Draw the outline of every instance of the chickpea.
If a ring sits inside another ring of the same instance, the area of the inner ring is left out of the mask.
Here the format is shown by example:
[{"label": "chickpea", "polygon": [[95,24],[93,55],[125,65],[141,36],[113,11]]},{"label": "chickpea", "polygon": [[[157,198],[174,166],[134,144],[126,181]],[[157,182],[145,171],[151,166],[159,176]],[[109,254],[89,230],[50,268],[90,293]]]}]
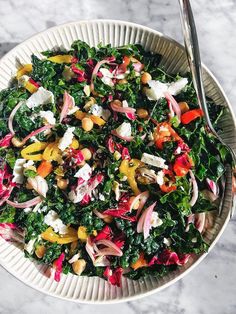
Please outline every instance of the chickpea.
[{"label": "chickpea", "polygon": [[147,84],[149,80],[153,79],[152,78],[151,76],[148,72],[144,72],[141,76],[141,80],[142,84]]},{"label": "chickpea", "polygon": [[63,179],[61,178],[57,180],[57,185],[59,189],[64,190],[67,188],[68,184],[68,180],[67,179]]},{"label": "chickpea", "polygon": [[[133,206],[133,209],[136,210],[138,209],[140,201],[139,203],[139,199],[138,201],[137,199]],[[129,202],[129,204],[132,204],[133,200],[134,202],[135,196],[131,196],[133,197],[130,197]]]},{"label": "chickpea", "polygon": [[113,217],[109,215],[106,215],[108,216],[103,218],[104,222],[108,223],[108,224],[112,222],[113,221]]},{"label": "chickpea", "polygon": [[80,259],[72,263],[72,267],[75,274],[80,275],[81,275],[84,270],[86,266],[86,261],[84,259]]},{"label": "chickpea", "polygon": [[46,250],[46,247],[44,245],[41,245],[37,246],[37,247],[35,251],[36,256],[41,259],[45,254]]},{"label": "chickpea", "polygon": [[189,107],[187,103],[185,102],[180,102],[178,103],[182,114],[183,113],[184,113],[188,111],[189,109]]},{"label": "chickpea", "polygon": [[93,128],[94,123],[93,122],[89,117],[86,117],[82,119],[82,128],[87,132],[91,131]]},{"label": "chickpea", "polygon": [[13,137],[11,141],[13,145],[13,146],[17,147],[21,147],[25,144],[24,143],[15,137]]},{"label": "chickpea", "polygon": [[125,79],[120,79],[119,81],[118,79],[118,84],[123,84],[121,85],[126,84],[129,82]]},{"label": "chickpea", "polygon": [[112,101],[111,104],[118,105],[116,106],[122,107],[122,102],[120,100],[116,99]]},{"label": "chickpea", "polygon": [[138,110],[137,108],[137,113],[138,117],[142,119],[146,119],[149,115],[148,111],[146,109],[140,108]]},{"label": "chickpea", "polygon": [[90,150],[91,149],[85,148],[84,147],[81,151],[85,159],[86,160],[90,160],[92,158],[92,154]]}]

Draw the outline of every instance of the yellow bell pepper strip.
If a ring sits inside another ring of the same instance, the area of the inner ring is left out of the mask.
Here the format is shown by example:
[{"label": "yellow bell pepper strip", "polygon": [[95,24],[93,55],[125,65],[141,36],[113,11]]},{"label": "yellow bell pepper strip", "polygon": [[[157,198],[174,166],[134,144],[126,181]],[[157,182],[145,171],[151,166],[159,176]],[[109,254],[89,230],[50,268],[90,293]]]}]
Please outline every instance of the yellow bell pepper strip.
[{"label": "yellow bell pepper strip", "polygon": [[127,178],[127,180],[131,188],[135,195],[137,195],[141,193],[141,192],[138,187],[137,183],[135,179],[135,173],[136,169],[142,165],[144,164],[139,160],[137,159],[126,160],[126,159],[122,161],[119,168],[120,173],[126,176]]},{"label": "yellow bell pepper strip", "polygon": [[[82,242],[86,242],[89,235],[88,235],[86,227],[82,226],[81,225],[78,229],[78,230],[77,234],[80,241]],[[93,230],[93,235],[95,236],[97,235],[97,231],[95,230]]]},{"label": "yellow bell pepper strip", "polygon": [[86,112],[84,112],[79,110],[74,113],[76,114],[74,114],[77,119],[81,120],[87,115]]},{"label": "yellow bell pepper strip", "polygon": [[32,64],[26,64],[18,70],[16,76],[17,80],[24,75],[28,74],[28,73],[32,72]]},{"label": "yellow bell pepper strip", "polygon": [[46,60],[52,61],[51,62],[60,64],[67,63],[72,63],[73,57],[74,56],[68,55],[57,55],[55,56],[50,57]]},{"label": "yellow bell pepper strip", "polygon": [[45,149],[48,144],[47,142],[36,142],[32,144],[31,144],[26,147],[21,151],[21,155],[24,159],[28,160],[39,161],[43,159],[43,155],[41,152]]},{"label": "yellow bell pepper strip", "polygon": [[91,120],[92,120],[94,124],[96,124],[100,126],[103,126],[106,122],[106,121],[99,117],[94,115],[91,115],[89,116]]},{"label": "yellow bell pepper strip", "polygon": [[42,239],[46,240],[52,243],[65,244],[71,243],[77,240],[78,240],[77,232],[74,228],[70,227],[68,227],[68,231],[66,234],[60,235],[56,234],[53,230],[52,227],[48,227],[41,235]]},{"label": "yellow bell pepper strip", "polygon": [[59,148],[58,147],[58,142],[53,142],[49,144],[48,144],[43,153],[43,159],[49,161],[61,161],[61,152]]}]

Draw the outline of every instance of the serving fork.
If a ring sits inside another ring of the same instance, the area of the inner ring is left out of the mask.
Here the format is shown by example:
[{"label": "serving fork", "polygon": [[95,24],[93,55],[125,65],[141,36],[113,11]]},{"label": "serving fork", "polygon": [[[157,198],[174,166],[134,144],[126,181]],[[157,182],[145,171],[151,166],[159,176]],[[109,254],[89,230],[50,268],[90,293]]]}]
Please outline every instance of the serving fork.
[{"label": "serving fork", "polygon": [[[232,158],[232,165],[227,164],[226,166],[231,169],[232,177],[232,188],[233,202],[232,207],[230,210],[230,217],[232,217],[234,212],[236,196],[235,184],[236,180],[236,155],[233,149],[227,144],[225,142],[215,129],[210,119],[208,108],[206,100],[203,82],[201,60],[199,47],[196,27],[195,24],[193,14],[189,0],[179,0],[180,12],[182,27],[184,38],[186,52],[189,65],[192,76],[193,82],[197,97],[198,103],[204,114],[205,124],[208,130],[218,139],[221,144],[225,146],[230,153]],[[224,201],[225,191],[225,180],[223,177],[221,182],[222,188],[222,195],[218,213],[220,216],[222,211]]]}]

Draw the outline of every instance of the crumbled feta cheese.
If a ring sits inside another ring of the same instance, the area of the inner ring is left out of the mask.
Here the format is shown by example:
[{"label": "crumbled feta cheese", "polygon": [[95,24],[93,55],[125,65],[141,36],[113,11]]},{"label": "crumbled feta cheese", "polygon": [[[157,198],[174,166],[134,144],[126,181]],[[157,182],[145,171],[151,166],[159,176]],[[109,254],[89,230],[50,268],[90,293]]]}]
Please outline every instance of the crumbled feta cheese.
[{"label": "crumbled feta cheese", "polygon": [[149,132],[148,135],[148,140],[150,141],[154,141],[154,137],[152,132]]},{"label": "crumbled feta cheese", "polygon": [[37,238],[33,239],[32,238],[29,242],[24,245],[24,250],[26,250],[29,254],[33,254],[34,250],[34,245],[36,241]]},{"label": "crumbled feta cheese", "polygon": [[30,108],[34,108],[40,105],[46,105],[44,104],[54,103],[54,97],[53,93],[47,90],[42,87],[39,87],[37,91],[30,96],[26,101],[26,105]]},{"label": "crumbled feta cheese", "polygon": [[102,106],[100,106],[97,104],[93,104],[90,108],[89,113],[90,113],[95,116],[101,117],[102,115],[103,110]]},{"label": "crumbled feta cheese", "polygon": [[89,85],[85,85],[83,89],[84,92],[87,97],[90,96],[91,90],[90,91],[90,86]]},{"label": "crumbled feta cheese", "polygon": [[180,93],[185,87],[188,83],[188,79],[186,78],[182,78],[176,81],[177,82],[172,82],[169,87],[168,90],[169,93],[174,96]]},{"label": "crumbled feta cheese", "polygon": [[56,124],[56,120],[54,116],[54,113],[53,112],[48,110],[49,111],[41,111],[39,112],[39,116],[45,120],[48,124],[54,125]]},{"label": "crumbled feta cheese", "polygon": [[164,237],[163,242],[166,246],[170,246],[172,242],[170,238],[165,238]]},{"label": "crumbled feta cheese", "polygon": [[62,151],[64,151],[72,142],[74,136],[73,132],[75,129],[75,127],[69,127],[66,131],[63,136],[60,140],[58,146],[58,148]]},{"label": "crumbled feta cheese", "polygon": [[130,72],[128,69],[125,73],[115,74],[116,70],[115,71],[114,69],[113,74],[116,79],[122,79],[126,78],[126,77]]},{"label": "crumbled feta cheese", "polygon": [[161,169],[161,171],[158,171],[156,176],[156,180],[157,184],[162,185],[164,184],[164,173]]},{"label": "crumbled feta cheese", "polygon": [[123,100],[122,103],[122,107],[124,108],[128,108],[129,106],[127,101],[125,100]]},{"label": "crumbled feta cheese", "polygon": [[101,79],[104,84],[112,87],[114,86],[113,80],[112,82],[113,75],[108,69],[104,68],[100,68],[99,71],[102,73],[103,77]]},{"label": "crumbled feta cheese", "polygon": [[131,135],[131,124],[128,122],[123,122],[116,130],[119,135],[123,137],[130,137]]},{"label": "crumbled feta cheese", "polygon": [[176,95],[180,93],[185,87],[188,83],[188,82],[187,78],[182,78],[178,80],[178,81],[170,83],[163,83],[158,81],[152,80],[148,81],[148,86],[149,84],[150,89],[147,89],[146,92],[147,97],[151,100],[158,100],[163,97],[164,97],[165,92],[167,92],[170,94],[175,96]]},{"label": "crumbled feta cheese", "polygon": [[25,159],[17,159],[14,166],[13,171],[13,179],[12,181],[19,184],[22,184],[24,179],[23,171],[23,167],[26,161]]},{"label": "crumbled feta cheese", "polygon": [[153,212],[151,216],[151,227],[154,228],[155,228],[163,224],[163,223],[162,219],[160,219],[157,212]]},{"label": "crumbled feta cheese", "polygon": [[24,208],[24,212],[27,213],[31,212],[32,208],[28,207],[26,208]]},{"label": "crumbled feta cheese", "polygon": [[67,226],[63,224],[62,220],[61,220],[56,212],[52,210],[50,210],[44,218],[44,223],[53,228],[56,233],[62,234],[66,234],[67,232]]},{"label": "crumbled feta cheese", "polygon": [[195,237],[193,238],[192,238],[191,242],[193,243],[197,243],[197,238]]},{"label": "crumbled feta cheese", "polygon": [[100,193],[99,196],[99,200],[104,201],[105,201],[105,196],[104,195]]},{"label": "crumbled feta cheese", "polygon": [[80,252],[78,253],[73,256],[72,257],[68,262],[71,264],[78,260],[80,258],[81,254]]},{"label": "crumbled feta cheese", "polygon": [[74,176],[74,177],[81,178],[85,181],[88,181],[90,179],[92,172],[92,170],[89,164],[85,163],[85,165],[77,171],[75,175]]},{"label": "crumbled feta cheese", "polygon": [[143,162],[149,165],[160,168],[167,169],[169,168],[167,167],[169,166],[165,165],[166,160],[160,157],[145,153],[143,153],[141,160]]},{"label": "crumbled feta cheese", "polygon": [[26,169],[34,165],[34,161],[33,160],[29,160],[23,164],[23,167]]},{"label": "crumbled feta cheese", "polygon": [[146,92],[147,97],[151,100],[158,100],[163,97],[164,97],[164,93],[167,92],[168,88],[168,85],[164,83],[157,81],[153,80],[149,80],[151,81],[148,81],[148,86],[149,84],[150,89],[147,89]]}]

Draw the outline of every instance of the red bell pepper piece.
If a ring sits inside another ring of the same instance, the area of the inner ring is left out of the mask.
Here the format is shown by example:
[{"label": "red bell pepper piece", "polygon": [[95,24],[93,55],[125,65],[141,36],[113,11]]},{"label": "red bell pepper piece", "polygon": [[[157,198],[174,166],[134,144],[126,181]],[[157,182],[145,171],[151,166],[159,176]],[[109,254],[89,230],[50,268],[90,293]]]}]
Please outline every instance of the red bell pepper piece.
[{"label": "red bell pepper piece", "polygon": [[173,168],[174,171],[176,175],[181,177],[186,175],[193,165],[193,162],[189,155],[186,153],[185,153],[180,156],[176,158]]},{"label": "red bell pepper piece", "polygon": [[202,116],[204,115],[202,110],[200,109],[193,109],[188,111],[183,114],[182,113],[181,120],[182,124],[188,124],[194,120],[200,117],[204,117]]}]

